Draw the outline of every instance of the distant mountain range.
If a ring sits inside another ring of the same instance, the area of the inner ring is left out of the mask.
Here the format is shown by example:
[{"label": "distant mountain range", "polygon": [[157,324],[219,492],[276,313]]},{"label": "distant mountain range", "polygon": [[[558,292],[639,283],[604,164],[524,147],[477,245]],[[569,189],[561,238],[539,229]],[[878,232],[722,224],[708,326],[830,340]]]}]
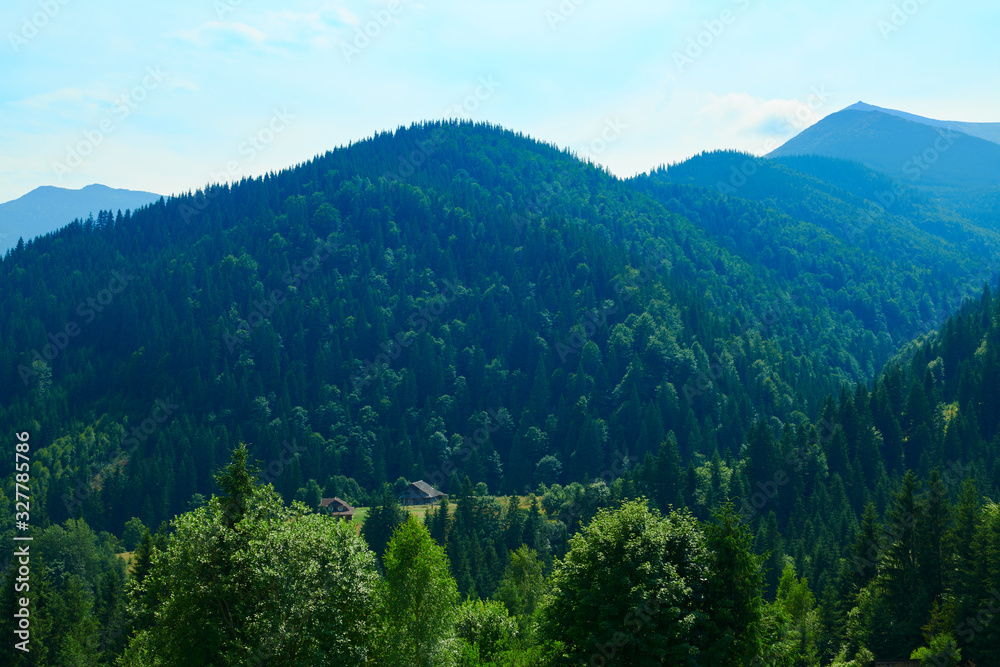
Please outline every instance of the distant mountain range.
[{"label": "distant mountain range", "polygon": [[772,158],[811,154],[856,161],[883,172],[909,185],[972,188],[996,188],[1000,182],[1000,123],[972,123],[956,121],[941,121],[859,102],[821,120],[769,154]]},{"label": "distant mountain range", "polygon": [[1000,123],[992,122],[988,123],[957,121],[945,121],[933,119],[898,110],[883,108],[860,101],[844,109],[848,110],[871,111],[895,116],[918,123],[957,131],[995,143],[1000,144]]},{"label": "distant mountain range", "polygon": [[26,241],[61,228],[77,218],[83,219],[102,210],[123,211],[130,209],[134,210],[158,200],[162,195],[149,192],[115,189],[101,184],[92,184],[81,189],[74,190],[52,186],[39,187],[19,198],[0,205],[0,254],[17,245],[18,239],[22,238]]}]

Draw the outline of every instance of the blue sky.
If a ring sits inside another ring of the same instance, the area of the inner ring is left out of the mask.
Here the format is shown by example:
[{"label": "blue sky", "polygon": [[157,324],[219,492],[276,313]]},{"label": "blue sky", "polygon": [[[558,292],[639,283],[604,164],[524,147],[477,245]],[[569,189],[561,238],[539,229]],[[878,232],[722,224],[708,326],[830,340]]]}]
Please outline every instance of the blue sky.
[{"label": "blue sky", "polygon": [[994,2],[943,3],[939,0],[806,2],[727,0],[695,3],[631,0],[424,0],[287,0],[175,0],[169,3],[66,0],[6,0],[0,11],[0,203],[44,184],[76,188],[92,183],[171,194],[218,181],[285,168],[330,149],[415,120],[457,116],[493,122],[574,150],[625,177],[708,149],[736,148],[762,154],[824,116],[859,101],[949,120],[1000,121],[1000,47],[994,33],[1000,22],[1000,5]]}]

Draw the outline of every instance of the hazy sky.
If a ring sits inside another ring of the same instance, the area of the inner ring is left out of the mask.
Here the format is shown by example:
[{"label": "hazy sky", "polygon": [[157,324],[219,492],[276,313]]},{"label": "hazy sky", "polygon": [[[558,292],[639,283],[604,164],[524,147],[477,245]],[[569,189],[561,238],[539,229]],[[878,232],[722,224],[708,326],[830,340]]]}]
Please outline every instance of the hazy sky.
[{"label": "hazy sky", "polygon": [[15,198],[42,184],[76,188],[92,183],[171,194],[222,180],[284,168],[336,147],[417,120],[459,116],[496,123],[573,150],[626,176],[709,149],[737,148],[761,154],[822,117],[859,100],[941,119],[1000,122],[999,4],[994,1],[842,0],[835,2],[724,0],[686,3],[632,0],[476,1],[176,0],[161,3],[111,0],[5,0],[0,11],[0,202]]}]

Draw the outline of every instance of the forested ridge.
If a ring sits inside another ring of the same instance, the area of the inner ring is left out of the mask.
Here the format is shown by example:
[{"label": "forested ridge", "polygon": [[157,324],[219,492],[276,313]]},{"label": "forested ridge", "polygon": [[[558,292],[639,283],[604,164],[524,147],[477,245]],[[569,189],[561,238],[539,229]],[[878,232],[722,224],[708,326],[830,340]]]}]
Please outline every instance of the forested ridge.
[{"label": "forested ridge", "polygon": [[[108,212],[17,247],[0,261],[1,363],[11,374],[0,390],[3,432],[31,432],[33,517],[45,583],[36,614],[49,619],[29,664],[218,664],[388,664],[592,664],[593,652],[609,664],[819,664],[907,657],[922,646],[986,663],[996,659],[989,623],[968,633],[996,580],[996,506],[1000,362],[997,351],[1000,305],[993,295],[998,238],[982,199],[971,196],[962,208],[920,190],[895,191],[887,178],[855,164],[817,158],[766,160],[719,152],[624,182],[566,152],[492,125],[422,123],[332,151],[286,171],[171,198],[134,212]],[[393,500],[409,481],[431,480],[458,501],[410,523]],[[361,535],[315,513],[320,496],[371,506]],[[426,636],[399,630],[421,624],[403,581],[414,570],[441,612]],[[240,601],[251,625],[192,611],[219,601]],[[302,611],[332,604],[352,641],[335,641],[333,628]],[[301,582],[275,600],[262,581],[272,571]],[[596,607],[586,591],[606,587],[621,594]],[[287,620],[258,618],[255,604],[287,610]],[[363,620],[330,590],[352,591]],[[7,468],[1,505],[12,504],[13,476]],[[319,551],[345,554],[337,566],[314,560]],[[2,604],[14,605],[11,568]],[[129,573],[116,550],[135,551]],[[5,511],[3,533],[13,533],[12,511]],[[215,567],[223,578],[199,590]],[[271,563],[268,548],[289,558]]]}]

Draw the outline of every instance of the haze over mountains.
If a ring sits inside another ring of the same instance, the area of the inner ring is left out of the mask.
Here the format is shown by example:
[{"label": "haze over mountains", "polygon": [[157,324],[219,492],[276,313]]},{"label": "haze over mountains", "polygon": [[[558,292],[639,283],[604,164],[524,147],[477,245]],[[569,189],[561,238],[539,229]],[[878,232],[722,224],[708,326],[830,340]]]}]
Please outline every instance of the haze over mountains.
[{"label": "haze over mountains", "polygon": [[26,242],[37,236],[51,232],[68,224],[77,218],[84,219],[103,210],[119,211],[134,210],[158,200],[161,195],[148,192],[117,189],[98,184],[92,184],[78,190],[49,186],[41,186],[15,200],[0,204],[0,255],[17,245],[19,237]]},{"label": "haze over mountains", "polygon": [[768,158],[812,154],[858,161],[913,186],[931,186],[997,188],[1000,180],[1000,123],[970,123],[934,120],[902,112],[884,109],[859,102],[822,119],[770,153]]},{"label": "haze over mountains", "polygon": [[959,131],[965,134],[1000,144],[1000,122],[975,122],[940,120],[933,119],[902,111],[875,106],[860,101],[843,109],[846,110],[872,111],[892,115],[921,124]]}]

